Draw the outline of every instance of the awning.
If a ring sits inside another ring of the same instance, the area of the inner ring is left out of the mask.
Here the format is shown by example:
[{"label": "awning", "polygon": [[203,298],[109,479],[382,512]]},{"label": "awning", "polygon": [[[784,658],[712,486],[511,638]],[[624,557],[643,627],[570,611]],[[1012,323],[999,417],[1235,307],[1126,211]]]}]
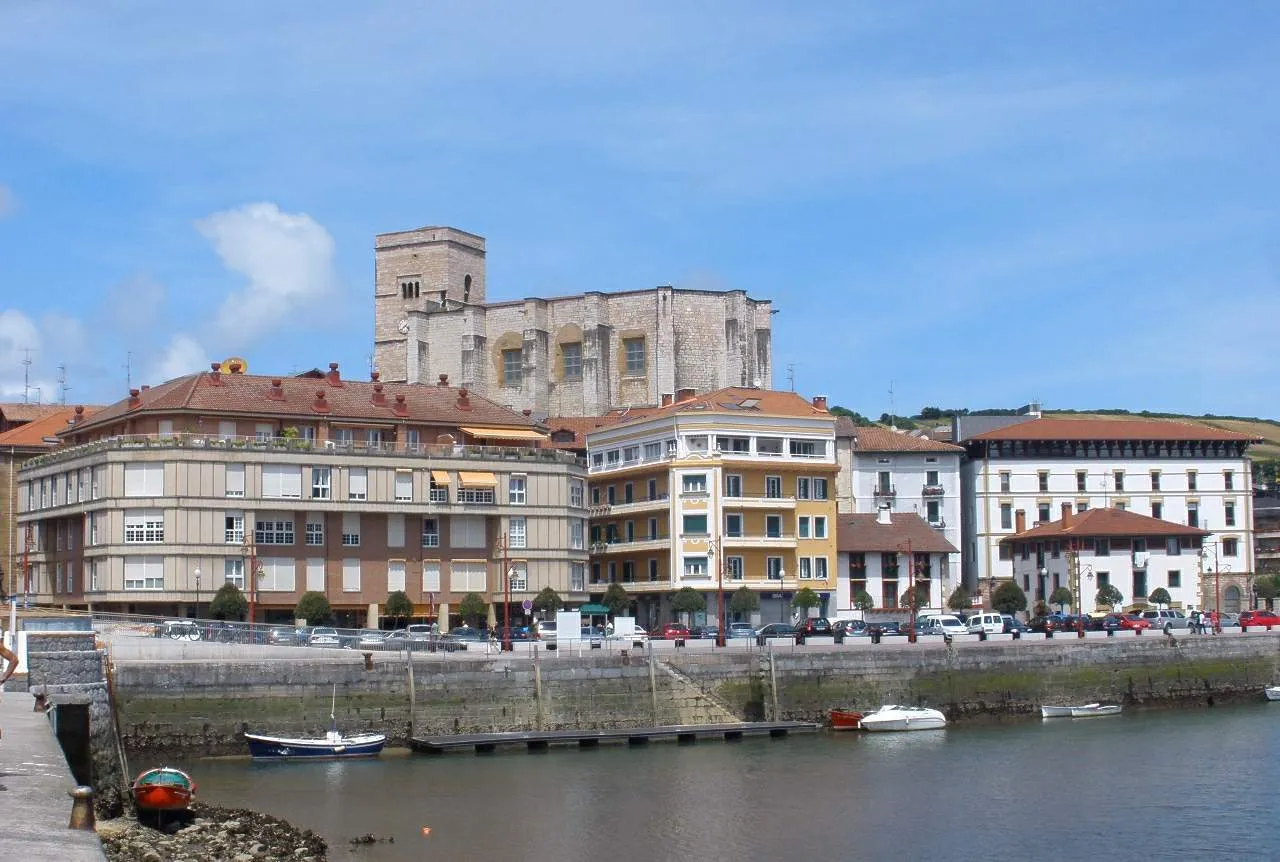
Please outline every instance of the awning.
[{"label": "awning", "polygon": [[547,435],[535,430],[526,428],[469,427],[460,425],[460,430],[474,437],[488,439],[521,440],[547,440]]},{"label": "awning", "polygon": [[608,607],[601,604],[591,603],[582,605],[579,609],[581,615],[586,615],[590,616],[597,615],[606,615],[610,612]]},{"label": "awning", "polygon": [[497,479],[494,473],[490,472],[477,472],[459,471],[460,486],[468,488],[489,488],[497,486]]},{"label": "awning", "polygon": [[450,475],[448,471],[440,470],[431,470],[431,479],[433,483],[439,486],[447,486],[450,481]]}]

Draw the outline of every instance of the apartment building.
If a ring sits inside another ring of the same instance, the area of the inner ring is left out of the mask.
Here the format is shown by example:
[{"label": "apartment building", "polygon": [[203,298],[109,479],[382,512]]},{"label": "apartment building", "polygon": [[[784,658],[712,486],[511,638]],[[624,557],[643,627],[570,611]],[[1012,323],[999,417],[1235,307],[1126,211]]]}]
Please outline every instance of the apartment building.
[{"label": "apartment building", "polygon": [[1030,524],[1048,523],[1068,503],[1077,514],[1096,508],[1119,509],[1210,532],[1205,541],[1210,557],[1199,564],[1199,571],[1214,570],[1223,589],[1243,595],[1252,577],[1254,556],[1251,473],[1246,447],[1257,440],[1245,434],[1184,422],[1129,419],[1076,419],[1042,416],[1035,412],[1019,417],[962,417],[955,420],[953,438],[967,450],[961,473],[964,507],[962,553],[965,585],[989,595],[998,581],[1014,577],[1012,546],[1002,540],[1017,533],[1018,513]]},{"label": "apartment building", "polygon": [[[834,616],[840,617],[902,619],[909,611],[908,593],[913,577],[921,592],[927,596],[919,610],[943,611],[960,575],[954,564],[958,552],[937,527],[913,512],[894,512],[888,504],[882,504],[876,513],[839,514],[837,531],[838,561]],[[865,592],[874,605],[866,610],[859,608],[857,598]]]},{"label": "apartment building", "polygon": [[745,586],[759,595],[760,609],[754,621],[788,621],[793,618],[792,599],[805,586],[819,594],[824,614],[834,606],[835,570],[835,486],[836,472],[834,421],[822,396],[807,401],[794,393],[735,387],[700,395],[685,389],[635,417],[586,431],[589,472],[591,557],[588,590],[598,596],[612,583],[619,583],[638,598],[638,618],[648,626],[669,618],[672,593],[688,586],[705,595],[707,620],[720,621],[719,598]]},{"label": "apartment building", "polygon": [[19,523],[30,550],[25,556],[37,601],[68,606],[183,616],[194,614],[225,581],[235,583],[254,601],[256,620],[289,621],[302,591],[323,591],[343,624],[375,625],[389,591],[405,590],[419,615],[446,621],[465,593],[479,593],[500,616],[508,585],[514,607],[549,585],[568,600],[585,599],[586,462],[570,453],[539,447],[546,434],[529,419],[445,382],[432,386],[345,380],[334,363],[327,372],[284,378],[222,372],[215,363],[213,370],[130,391],[129,397],[90,416],[78,411],[62,432],[60,449],[25,462],[19,476]]},{"label": "apartment building", "polygon": [[1028,528],[1024,521],[1015,525],[1015,533],[1001,540],[1012,560],[1014,578],[1031,602],[1047,602],[1055,590],[1066,587],[1074,597],[1070,607],[1082,614],[1098,610],[1097,593],[1108,584],[1122,595],[1120,606],[1147,605],[1150,594],[1162,587],[1169,593],[1172,608],[1240,610],[1240,594],[1225,596],[1215,594],[1213,578],[1200,578],[1201,543],[1210,534],[1205,530],[1117,508],[1092,508],[1077,514],[1070,503],[1062,503],[1060,518]]}]

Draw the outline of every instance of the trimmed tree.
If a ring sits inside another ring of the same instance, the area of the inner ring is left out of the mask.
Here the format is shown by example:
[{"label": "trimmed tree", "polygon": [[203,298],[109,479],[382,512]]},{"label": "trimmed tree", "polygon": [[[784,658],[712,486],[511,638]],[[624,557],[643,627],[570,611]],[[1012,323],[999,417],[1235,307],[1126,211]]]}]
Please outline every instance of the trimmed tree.
[{"label": "trimmed tree", "polygon": [[706,603],[702,594],[690,587],[684,587],[675,593],[672,600],[672,610],[678,614],[690,614],[705,611]]},{"label": "trimmed tree", "polygon": [[971,598],[966,588],[962,585],[958,585],[948,599],[947,605],[949,609],[956,611],[963,611],[972,608]]},{"label": "trimmed tree", "polygon": [[306,620],[307,625],[324,625],[330,622],[332,615],[331,604],[323,593],[316,591],[309,591],[303,593],[295,607],[295,618]]},{"label": "trimmed tree", "polygon": [[758,595],[747,587],[743,586],[735,591],[728,600],[728,612],[738,615],[749,614],[759,610],[760,604]]},{"label": "trimmed tree", "polygon": [[911,609],[918,610],[928,604],[929,600],[929,592],[928,588],[918,588],[914,585],[905,590],[901,597],[900,606]]},{"label": "trimmed tree", "polygon": [[633,599],[622,585],[616,582],[609,585],[603,597],[602,602],[608,608],[612,616],[622,615],[633,604]]},{"label": "trimmed tree", "polygon": [[1167,607],[1172,602],[1171,597],[1167,590],[1161,586],[1152,591],[1147,600],[1154,605]]},{"label": "trimmed tree", "polygon": [[533,606],[535,610],[546,613],[549,612],[553,613],[559,610],[563,606],[563,602],[557,592],[552,587],[547,586],[540,591],[533,600]]},{"label": "trimmed tree", "polygon": [[1057,605],[1060,613],[1064,611],[1065,606],[1072,603],[1073,599],[1071,591],[1065,587],[1060,586],[1052,591],[1048,600],[1049,604],[1053,605]]},{"label": "trimmed tree", "polygon": [[478,627],[487,614],[487,604],[481,596],[471,591],[465,595],[459,604],[458,613],[466,624]]},{"label": "trimmed tree", "polygon": [[992,597],[992,607],[1001,614],[1013,615],[1027,609],[1027,597],[1024,591],[1013,581],[1006,581],[996,588]]},{"label": "trimmed tree", "polygon": [[1095,599],[1095,604],[1100,607],[1105,607],[1113,609],[1123,604],[1123,597],[1120,591],[1112,584],[1106,584],[1098,590]]},{"label": "trimmed tree", "polygon": [[804,616],[808,616],[808,611],[814,608],[819,607],[821,603],[821,598],[810,587],[805,587],[797,591],[791,603],[793,608],[803,611]]},{"label": "trimmed tree", "polygon": [[218,620],[244,620],[248,610],[248,603],[243,593],[235,584],[228,581],[220,587],[210,603],[208,611],[212,618]]},{"label": "trimmed tree", "polygon": [[398,590],[390,593],[384,605],[384,616],[391,618],[399,626],[399,621],[413,617],[413,604],[404,591]]},{"label": "trimmed tree", "polygon": [[852,596],[851,601],[853,607],[865,613],[867,611],[874,609],[875,605],[875,601],[869,593],[864,590],[860,590]]}]

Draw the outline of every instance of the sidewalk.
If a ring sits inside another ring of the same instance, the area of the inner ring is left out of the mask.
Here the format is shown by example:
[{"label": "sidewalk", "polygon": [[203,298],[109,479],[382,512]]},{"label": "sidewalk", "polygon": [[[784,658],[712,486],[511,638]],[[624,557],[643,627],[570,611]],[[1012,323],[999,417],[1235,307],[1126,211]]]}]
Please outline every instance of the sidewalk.
[{"label": "sidewalk", "polygon": [[0,827],[0,859],[28,862],[101,862],[105,859],[99,839],[94,832],[67,829],[73,802],[67,792],[76,785],[58,744],[47,716],[32,711],[33,699],[25,692],[5,691],[0,698],[0,811],[4,813]]}]

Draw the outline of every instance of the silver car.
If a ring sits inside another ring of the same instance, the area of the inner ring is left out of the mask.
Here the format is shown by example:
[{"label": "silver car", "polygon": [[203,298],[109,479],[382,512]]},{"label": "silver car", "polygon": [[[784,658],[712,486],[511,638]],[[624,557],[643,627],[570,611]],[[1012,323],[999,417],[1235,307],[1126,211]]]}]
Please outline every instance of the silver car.
[{"label": "silver car", "polygon": [[1185,629],[1189,627],[1189,621],[1182,611],[1176,610],[1163,610],[1149,609],[1141,612],[1140,617],[1150,623],[1152,629],[1167,632],[1177,629]]}]

